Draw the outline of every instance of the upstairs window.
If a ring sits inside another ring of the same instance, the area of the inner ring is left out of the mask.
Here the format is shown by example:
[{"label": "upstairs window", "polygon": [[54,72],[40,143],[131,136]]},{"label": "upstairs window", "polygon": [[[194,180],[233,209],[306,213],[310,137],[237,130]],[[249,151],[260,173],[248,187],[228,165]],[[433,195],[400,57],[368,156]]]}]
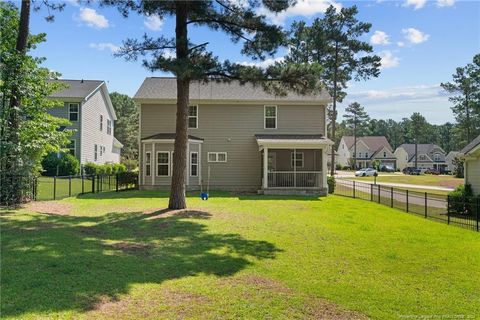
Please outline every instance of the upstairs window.
[{"label": "upstairs window", "polygon": [[384,159],[386,156],[386,152],[384,150],[383,155]]},{"label": "upstairs window", "polygon": [[190,176],[193,177],[197,177],[198,175],[198,152],[191,152],[190,157]]},{"label": "upstairs window", "polygon": [[358,154],[359,159],[360,158],[362,157],[362,153],[360,151]]},{"label": "upstairs window", "polygon": [[79,103],[70,103],[68,104],[69,112],[69,121],[73,122],[77,122],[79,118]]},{"label": "upstairs window", "polygon": [[292,168],[296,166],[298,168],[303,168],[304,166],[304,153],[302,152],[292,152],[291,155],[291,164]]},{"label": "upstairs window", "polygon": [[67,147],[67,149],[70,151],[68,152],[74,156],[76,156],[76,144],[75,140],[70,140],[70,142]]},{"label": "upstairs window", "polygon": [[227,153],[225,152],[209,152],[208,155],[208,162],[227,162]]},{"label": "upstairs window", "polygon": [[96,143],[94,146],[94,161],[97,161],[98,159],[98,146]]},{"label": "upstairs window", "polygon": [[440,161],[441,159],[440,154],[436,153],[433,157],[434,161]]},{"label": "upstairs window", "polygon": [[103,131],[103,115],[100,115],[100,131]]},{"label": "upstairs window", "polygon": [[368,152],[365,153],[365,158],[368,158]]},{"label": "upstairs window", "polygon": [[151,152],[146,152],[145,155],[145,175],[147,176],[151,176]]},{"label": "upstairs window", "polygon": [[170,170],[170,152],[166,152],[160,151],[161,152],[157,152],[157,176],[169,176]]},{"label": "upstairs window", "polygon": [[277,127],[277,106],[264,106],[264,128],[267,129],[276,129]]},{"label": "upstairs window", "polygon": [[107,120],[107,134],[110,135],[112,134],[112,120],[108,119]]},{"label": "upstairs window", "polygon": [[188,128],[190,128],[194,129],[198,128],[198,106],[194,105],[188,107]]}]

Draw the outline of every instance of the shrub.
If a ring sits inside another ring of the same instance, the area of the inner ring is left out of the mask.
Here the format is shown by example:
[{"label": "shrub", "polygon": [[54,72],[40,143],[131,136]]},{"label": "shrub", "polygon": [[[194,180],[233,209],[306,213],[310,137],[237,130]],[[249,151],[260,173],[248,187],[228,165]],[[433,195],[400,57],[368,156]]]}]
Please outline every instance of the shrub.
[{"label": "shrub", "polygon": [[42,166],[44,171],[43,174],[47,176],[53,176],[57,175],[57,166],[58,168],[58,175],[61,176],[75,175],[78,174],[80,168],[80,164],[76,157],[75,157],[69,153],[62,153],[58,156],[57,152],[52,152],[45,157],[42,162]]},{"label": "shrub", "polygon": [[113,174],[122,173],[127,171],[125,165],[117,163],[108,163],[101,165],[100,165],[93,163],[89,162],[84,165],[84,170],[85,174],[89,175],[98,174]]},{"label": "shrub", "polygon": [[335,177],[331,176],[330,175],[327,179],[328,191],[328,193],[332,194],[334,193],[336,184]]},{"label": "shrub", "polygon": [[97,170],[98,166],[97,164],[90,162],[86,162],[83,168],[85,174],[88,175],[92,175],[97,174]]},{"label": "shrub", "polygon": [[138,169],[138,160],[130,159],[124,159],[123,161],[122,159],[122,164],[126,167],[126,171],[134,171],[137,167]]},{"label": "shrub", "polygon": [[116,163],[112,165],[113,174],[118,174],[123,173],[127,171],[127,169],[125,165],[120,163]]},{"label": "shrub", "polygon": [[449,206],[449,210],[451,213],[466,214],[475,214],[475,202],[476,200],[474,196],[472,188],[470,184],[460,185],[453,191],[448,194],[449,200],[448,202]]},{"label": "shrub", "polygon": [[351,169],[350,166],[344,166],[343,165],[342,170],[350,170]]},{"label": "shrub", "polygon": [[340,164],[336,164],[335,168],[337,169],[335,170],[342,170],[342,165]]},{"label": "shrub", "polygon": [[118,176],[118,183],[120,188],[124,188],[123,187],[127,188],[133,186],[137,186],[138,180],[138,172],[128,171],[117,174],[119,175]]}]

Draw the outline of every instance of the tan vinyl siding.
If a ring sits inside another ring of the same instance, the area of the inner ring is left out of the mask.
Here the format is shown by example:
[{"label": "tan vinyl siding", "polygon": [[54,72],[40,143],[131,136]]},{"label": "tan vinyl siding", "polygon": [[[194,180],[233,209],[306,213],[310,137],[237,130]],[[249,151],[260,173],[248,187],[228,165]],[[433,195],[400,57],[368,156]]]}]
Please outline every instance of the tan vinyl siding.
[{"label": "tan vinyl siding", "polygon": [[[98,89],[82,106],[82,115],[81,119],[82,125],[82,163],[89,162],[94,162],[94,145],[105,146],[105,153],[101,157],[98,151],[98,160],[95,162],[101,164],[108,162],[119,162],[119,155],[118,150],[114,150],[113,143],[113,126],[111,135],[107,135],[107,119],[113,120],[113,116],[110,112],[107,106],[103,91]],[[103,130],[100,132],[100,115],[103,115]]]},{"label": "tan vinyl siding", "polygon": [[[224,186],[234,189],[239,188],[260,188],[262,178],[261,165],[261,156],[254,135],[259,134],[284,134],[288,133],[305,134],[325,134],[325,106],[316,105],[277,105],[277,129],[264,129],[264,105],[243,105],[239,104],[225,105],[203,105],[199,103],[194,103],[198,105],[198,129],[189,129],[189,134],[205,139],[201,149],[201,163],[202,181],[206,184],[209,165],[211,170],[210,185],[219,187]],[[141,138],[160,133],[175,133],[175,125],[176,105],[163,105],[141,104]],[[227,152],[227,163],[209,163],[207,157],[208,152]]]},{"label": "tan vinyl siding", "polygon": [[80,101],[71,101],[67,102],[63,102],[64,106],[53,108],[48,110],[49,114],[50,114],[56,117],[63,118],[69,120],[69,110],[68,103],[79,103],[79,112],[78,121],[75,122],[71,122],[71,125],[67,126],[67,129],[74,129],[75,131],[69,139],[71,140],[75,140],[76,146],[76,157],[80,162],[81,158],[82,147],[81,142],[81,124],[82,106],[81,108],[82,102]]},{"label": "tan vinyl siding", "polygon": [[476,195],[480,195],[480,158],[475,158],[477,159],[468,160],[465,162],[466,170],[465,182],[471,184],[473,191]]}]

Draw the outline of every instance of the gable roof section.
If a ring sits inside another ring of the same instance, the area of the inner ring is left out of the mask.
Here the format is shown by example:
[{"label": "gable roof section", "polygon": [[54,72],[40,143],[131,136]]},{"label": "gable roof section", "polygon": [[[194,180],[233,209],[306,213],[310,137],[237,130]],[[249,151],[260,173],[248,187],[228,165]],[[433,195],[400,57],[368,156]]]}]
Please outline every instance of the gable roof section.
[{"label": "gable roof section", "polygon": [[50,98],[57,99],[61,100],[66,98],[83,100],[86,101],[98,90],[101,89],[104,95],[106,102],[108,108],[112,115],[114,120],[117,120],[116,114],[110,99],[109,93],[106,85],[105,81],[99,80],[74,80],[60,79],[58,80],[52,80],[52,82],[60,82],[67,85],[67,88],[61,90],[50,95]]},{"label": "gable roof section", "polygon": [[[443,149],[437,145],[435,144],[418,144],[417,147],[417,152],[419,155],[422,154],[428,155],[435,149],[440,149],[441,152],[445,153]],[[403,144],[399,146],[399,148],[403,148],[407,153],[409,158],[413,158],[415,154],[415,144]]]},{"label": "gable roof section", "polygon": [[[142,141],[151,140],[174,140],[176,136],[176,134],[174,133],[157,133],[157,134],[146,137],[141,139]],[[197,136],[188,135],[188,139],[191,140],[205,141],[204,140],[203,138],[195,137]]]},{"label": "gable roof section", "polygon": [[[362,137],[357,137],[357,143],[362,142],[373,152],[371,153],[376,153],[376,152],[384,147],[392,153],[392,149],[388,141],[385,136],[364,136]],[[352,136],[344,136],[343,138],[346,144],[348,149],[350,149],[354,144],[354,137]]]},{"label": "gable roof section", "polygon": [[477,146],[480,146],[480,135],[479,135],[459,152],[466,155],[467,155],[471,153]]},{"label": "gable roof section", "polygon": [[[190,84],[190,100],[210,100],[229,101],[233,102],[238,101],[250,101],[283,102],[328,103],[332,100],[330,96],[325,90],[321,94],[302,96],[297,94],[291,93],[286,96],[277,96],[267,93],[259,86],[254,87],[251,83],[242,84],[238,81],[225,82],[211,81],[206,83],[195,81]],[[139,88],[134,97],[137,102],[143,102],[159,100],[176,101],[177,97],[176,78],[160,77],[147,77]]]}]

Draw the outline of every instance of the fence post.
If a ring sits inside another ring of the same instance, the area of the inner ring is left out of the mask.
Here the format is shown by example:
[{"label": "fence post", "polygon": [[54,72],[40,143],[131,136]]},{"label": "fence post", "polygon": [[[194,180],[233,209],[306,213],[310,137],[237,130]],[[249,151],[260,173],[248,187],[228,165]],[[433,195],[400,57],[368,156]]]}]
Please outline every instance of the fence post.
[{"label": "fence post", "polygon": [[81,177],[82,185],[82,194],[84,194],[84,176],[82,173]]},{"label": "fence post", "polygon": [[408,214],[409,210],[409,191],[407,188],[406,193],[406,211]]},{"label": "fence post", "polygon": [[97,182],[97,186],[96,191],[97,193],[100,192],[100,182],[101,176],[99,175],[96,176]]},{"label": "fence post", "polygon": [[428,209],[427,204],[427,192],[425,192],[424,200],[425,204],[424,203],[425,207],[425,218],[427,218],[427,207]]},{"label": "fence post", "polygon": [[108,189],[110,189],[108,191],[112,190],[111,189],[111,175],[109,175],[108,178],[108,187],[109,185]]},{"label": "fence post", "polygon": [[53,200],[56,200],[56,176],[54,176],[54,180],[53,193]]},{"label": "fence post", "polygon": [[95,193],[95,175],[92,175],[92,193]]},{"label": "fence post", "polygon": [[381,192],[380,185],[378,185],[378,203],[382,202],[380,200],[380,198]]},{"label": "fence post", "polygon": [[394,191],[393,187],[391,187],[391,208],[393,208],[393,195]]},{"label": "fence post", "polygon": [[370,196],[371,194],[370,201],[374,202],[373,201],[373,184],[370,184],[371,188],[370,189]]},{"label": "fence post", "polygon": [[447,195],[447,224],[450,224],[450,206],[451,208],[450,203],[450,197],[451,196]]},{"label": "fence post", "polygon": [[353,181],[353,197],[355,200],[355,181]]},{"label": "fence post", "polygon": [[71,197],[71,184],[72,180],[71,182],[71,176],[69,176],[69,197]]},{"label": "fence post", "polygon": [[116,182],[116,192],[120,191],[119,190],[119,184],[118,179],[119,175],[118,172],[115,176],[116,180],[115,178]]},{"label": "fence post", "polygon": [[477,197],[476,202],[476,229],[478,233],[479,229],[479,216],[480,212],[479,214],[480,208],[480,197]]}]

